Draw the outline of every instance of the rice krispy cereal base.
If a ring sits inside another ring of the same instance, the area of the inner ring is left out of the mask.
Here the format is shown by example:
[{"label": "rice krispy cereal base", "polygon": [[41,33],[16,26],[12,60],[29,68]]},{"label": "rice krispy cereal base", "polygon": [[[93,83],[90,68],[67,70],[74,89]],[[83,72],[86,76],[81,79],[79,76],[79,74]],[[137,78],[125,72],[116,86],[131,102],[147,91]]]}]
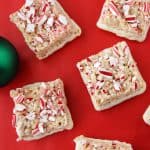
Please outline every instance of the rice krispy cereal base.
[{"label": "rice krispy cereal base", "polygon": [[142,94],[146,89],[146,84],[141,75],[136,64],[136,63],[133,58],[129,48],[126,42],[120,42],[115,45],[102,51],[95,55],[93,55],[77,63],[77,67],[79,70],[82,78],[84,82],[91,97],[91,99],[95,109],[98,111],[104,110],[110,108],[131,98],[138,95]]},{"label": "rice krispy cereal base", "polygon": [[81,30],[79,26],[72,20],[64,10],[57,0],[26,0],[26,2],[22,7],[21,9],[10,15],[10,19],[17,27],[20,30],[24,37],[27,44],[32,51],[36,54],[37,58],[42,59],[46,58],[47,57],[56,51],[61,48],[67,43],[71,41],[81,34]]},{"label": "rice krispy cereal base", "polygon": [[106,0],[103,7],[100,18],[99,19],[97,23],[97,26],[102,29],[116,34],[117,35],[121,37],[124,37],[131,40],[135,40],[141,42],[145,40],[150,26],[150,0]]},{"label": "rice krispy cereal base", "polygon": [[150,107],[149,105],[145,112],[143,116],[143,118],[144,122],[148,125],[150,125]]},{"label": "rice krispy cereal base", "polygon": [[67,106],[67,102],[64,91],[63,82],[59,79],[57,79],[57,80],[49,82],[42,82],[36,83],[19,88],[10,91],[10,95],[14,102],[15,106],[13,112],[13,118],[12,123],[16,130],[18,137],[17,141],[23,140],[27,141],[36,140],[52,134],[58,132],[62,131],[66,129],[69,130],[73,128],[73,122],[71,116],[71,115]]},{"label": "rice krispy cereal base", "polygon": [[126,144],[128,143],[118,141],[106,140],[96,139],[84,137],[83,135],[80,136],[74,139],[75,143],[76,143],[76,147],[75,150],[133,150],[131,144]]}]

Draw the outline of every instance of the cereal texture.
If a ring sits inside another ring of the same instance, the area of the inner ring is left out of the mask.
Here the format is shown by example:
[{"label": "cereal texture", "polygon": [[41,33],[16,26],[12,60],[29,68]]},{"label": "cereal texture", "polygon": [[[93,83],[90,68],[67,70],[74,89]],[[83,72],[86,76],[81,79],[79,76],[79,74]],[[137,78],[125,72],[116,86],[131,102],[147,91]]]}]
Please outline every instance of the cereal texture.
[{"label": "cereal texture", "polygon": [[112,32],[119,36],[124,37],[131,40],[135,40],[140,42],[144,41],[147,35],[150,25],[150,0],[106,0],[102,10],[101,15],[97,23],[97,26],[102,29],[108,31]]},{"label": "cereal texture", "polygon": [[19,88],[10,91],[10,95],[13,99],[15,106],[14,106],[12,123],[15,128],[18,135],[18,140],[34,140],[39,139],[57,132],[62,131],[66,129],[69,130],[73,128],[73,123],[71,117],[71,115],[67,106],[67,101],[65,95],[63,86],[63,82],[59,79],[57,79],[57,80],[49,82],[44,82],[36,83]]},{"label": "cereal texture", "polygon": [[120,42],[115,45],[87,58],[77,63],[77,66],[80,72],[82,78],[84,82],[91,97],[94,106],[96,110],[102,110],[107,109],[116,105],[126,100],[142,93],[146,90],[146,84],[141,75],[138,69],[137,65],[132,56],[129,48],[126,42]]},{"label": "cereal texture", "polygon": [[71,19],[63,9],[59,2],[55,0],[26,0],[26,2],[21,9],[14,13],[10,15],[10,20],[16,25],[23,35],[27,44],[32,51],[36,54],[37,58],[42,59],[46,58],[47,57],[56,51],[61,48],[67,43],[71,41],[81,34],[81,30],[77,24]]}]

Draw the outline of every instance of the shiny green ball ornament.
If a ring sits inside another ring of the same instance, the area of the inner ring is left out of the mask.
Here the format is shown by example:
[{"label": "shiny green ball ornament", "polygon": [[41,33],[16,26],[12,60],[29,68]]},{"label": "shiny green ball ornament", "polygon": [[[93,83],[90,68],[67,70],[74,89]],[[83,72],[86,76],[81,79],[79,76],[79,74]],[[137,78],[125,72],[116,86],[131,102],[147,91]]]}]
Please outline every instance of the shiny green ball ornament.
[{"label": "shiny green ball ornament", "polygon": [[2,87],[8,84],[15,76],[18,70],[19,63],[19,59],[16,49],[9,41],[2,37],[0,37],[0,87]]}]

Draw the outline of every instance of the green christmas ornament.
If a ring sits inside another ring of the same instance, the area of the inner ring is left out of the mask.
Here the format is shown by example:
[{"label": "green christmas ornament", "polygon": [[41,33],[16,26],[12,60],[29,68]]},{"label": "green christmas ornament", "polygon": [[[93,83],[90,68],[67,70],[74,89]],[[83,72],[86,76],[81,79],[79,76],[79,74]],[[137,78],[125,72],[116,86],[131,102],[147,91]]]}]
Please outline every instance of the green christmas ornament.
[{"label": "green christmas ornament", "polygon": [[19,59],[16,49],[10,42],[2,37],[0,37],[0,87],[5,86],[7,84],[14,78],[16,74],[18,69]]}]

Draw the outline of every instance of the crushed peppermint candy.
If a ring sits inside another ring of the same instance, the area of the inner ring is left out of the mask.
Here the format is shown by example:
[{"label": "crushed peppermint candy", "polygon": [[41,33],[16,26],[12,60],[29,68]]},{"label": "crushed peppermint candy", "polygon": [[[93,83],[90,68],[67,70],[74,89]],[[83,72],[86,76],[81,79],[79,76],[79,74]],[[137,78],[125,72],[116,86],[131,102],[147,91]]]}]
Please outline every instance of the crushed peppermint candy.
[{"label": "crushed peppermint candy", "polygon": [[113,84],[116,91],[120,91],[121,89],[121,84],[119,82],[115,81],[113,81]]},{"label": "crushed peppermint candy", "polygon": [[49,116],[48,120],[54,122],[56,121],[56,118],[53,116]]},{"label": "crushed peppermint candy", "polygon": [[45,102],[41,97],[40,102],[40,108],[43,109],[44,109],[45,105]]},{"label": "crushed peppermint candy", "polygon": [[56,1],[57,0],[49,0],[47,1],[51,3],[51,5],[54,5]]},{"label": "crushed peppermint candy", "polygon": [[32,6],[28,12],[27,12],[26,16],[31,22],[31,16],[32,18],[35,14],[35,8],[33,7]]},{"label": "crushed peppermint candy", "polygon": [[17,103],[22,103],[24,101],[25,97],[24,95],[19,95],[16,97],[14,97],[14,101]]},{"label": "crushed peppermint candy", "polygon": [[123,8],[124,16],[128,16],[129,15],[130,5],[123,5]]},{"label": "crushed peppermint candy", "polygon": [[64,15],[60,15],[59,14],[58,19],[60,22],[61,23],[64,25],[67,25],[68,23],[67,19]]},{"label": "crushed peppermint candy", "polygon": [[113,46],[112,50],[113,48],[113,52],[116,57],[120,57],[120,55],[119,50],[117,46]]},{"label": "crushed peppermint candy", "polygon": [[44,41],[40,36],[36,36],[34,39],[38,42],[41,43],[45,42]]},{"label": "crushed peppermint candy", "polygon": [[135,0],[126,0],[125,3],[126,4],[132,6],[135,2]]},{"label": "crushed peppermint candy", "polygon": [[113,2],[115,1],[110,1],[109,5],[109,9],[114,16],[121,16],[121,15],[115,3]]},{"label": "crushed peppermint candy", "polygon": [[43,123],[39,123],[38,126],[39,131],[42,133],[46,132],[44,130],[44,124]]},{"label": "crushed peppermint candy", "polygon": [[118,59],[114,57],[110,56],[109,58],[109,62],[111,66],[116,66],[118,63]]},{"label": "crushed peppermint candy", "polygon": [[53,26],[54,22],[54,17],[50,17],[49,19],[48,17],[47,24],[50,28],[51,27]]},{"label": "crushed peppermint candy", "polygon": [[29,112],[26,116],[27,119],[31,121],[35,119],[35,116],[36,118],[35,112]]},{"label": "crushed peppermint candy", "polygon": [[30,6],[33,4],[34,0],[25,0],[25,7]]},{"label": "crushed peppermint candy", "polygon": [[128,16],[125,18],[128,23],[132,23],[137,22],[136,16],[134,15],[130,16]]},{"label": "crushed peppermint candy", "polygon": [[32,131],[32,135],[36,136],[40,134],[41,134],[38,128],[37,128],[33,130]]},{"label": "crushed peppermint candy", "polygon": [[104,86],[105,82],[103,81],[104,82],[100,81],[97,81],[96,85],[96,89],[100,89]]},{"label": "crushed peppermint candy", "polygon": [[45,15],[43,16],[39,19],[38,26],[42,26],[47,20],[47,16]]},{"label": "crushed peppermint candy", "polygon": [[16,104],[14,110],[17,111],[22,111],[26,109],[25,105],[21,104]]},{"label": "crushed peppermint candy", "polygon": [[150,13],[150,2],[143,2],[142,12],[143,11],[146,13]]},{"label": "crushed peppermint candy", "polygon": [[17,14],[20,19],[24,21],[26,20],[26,17],[23,13],[19,12]]},{"label": "crushed peppermint candy", "polygon": [[99,72],[103,75],[107,77],[111,77],[112,79],[113,75],[112,72],[111,72],[104,70],[100,70]]},{"label": "crushed peppermint candy", "polygon": [[26,32],[31,33],[35,31],[35,24],[27,24],[26,31]]},{"label": "crushed peppermint candy", "polygon": [[99,68],[101,64],[99,63],[101,62],[97,62],[94,64],[94,68]]}]

